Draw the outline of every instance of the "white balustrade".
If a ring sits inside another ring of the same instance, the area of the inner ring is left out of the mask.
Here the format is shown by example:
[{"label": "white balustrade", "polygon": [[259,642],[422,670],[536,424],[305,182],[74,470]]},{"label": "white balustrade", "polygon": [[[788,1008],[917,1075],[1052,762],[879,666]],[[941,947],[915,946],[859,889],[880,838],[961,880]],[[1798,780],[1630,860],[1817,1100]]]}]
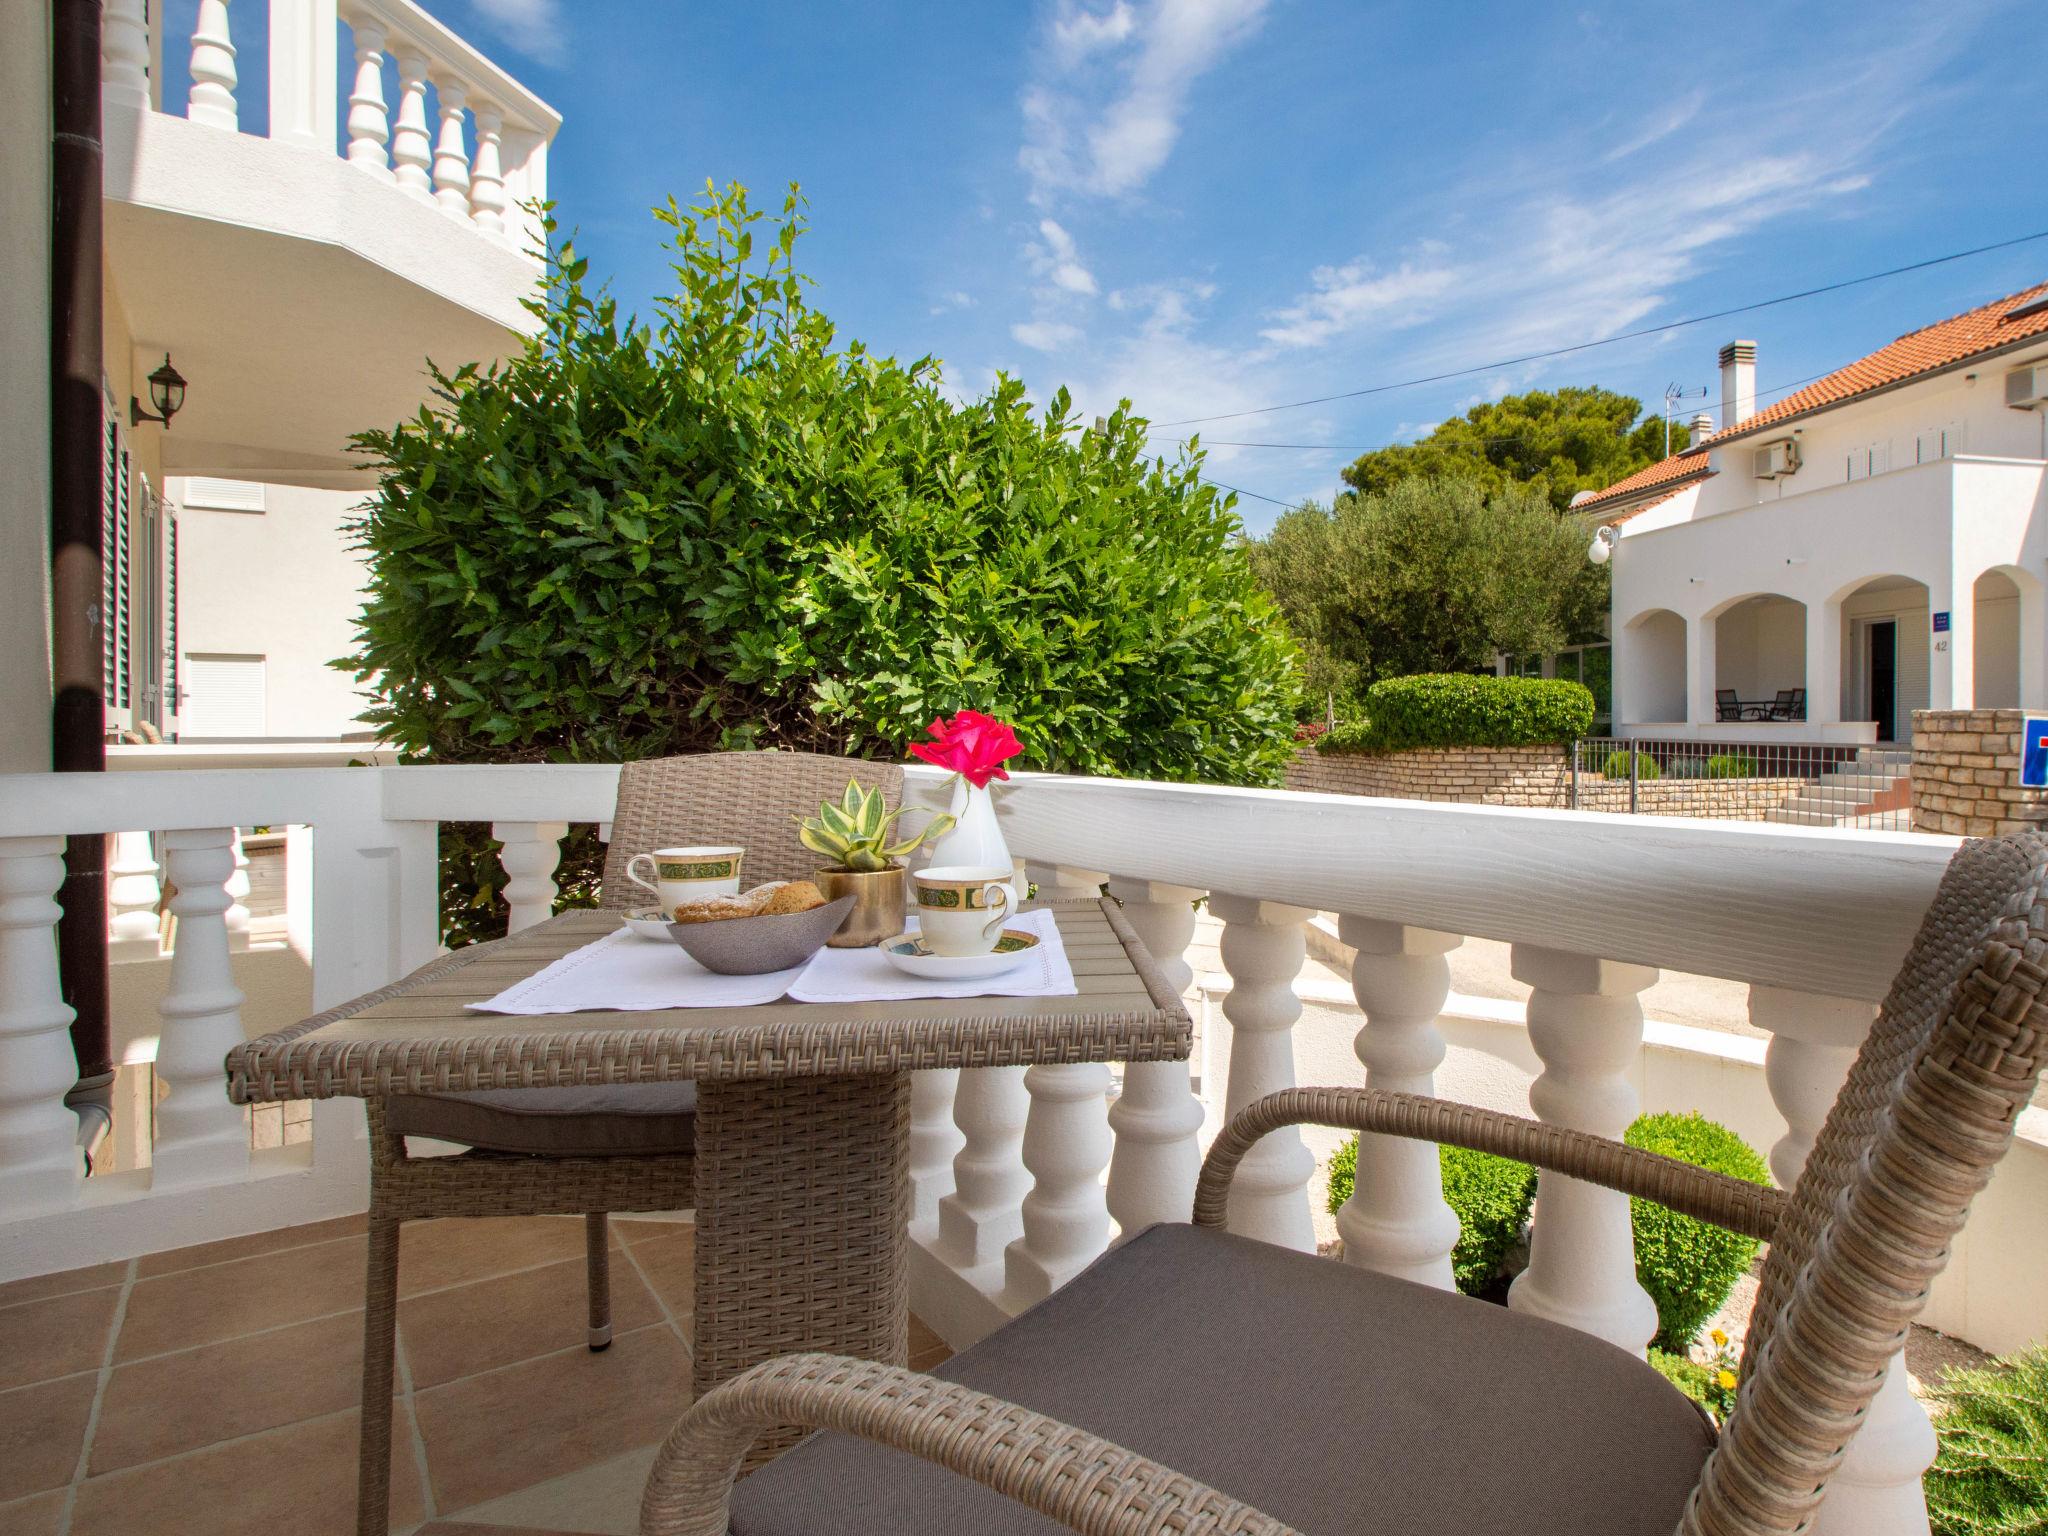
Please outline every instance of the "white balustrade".
[{"label": "white balustrade", "polygon": [[393,179],[387,151],[391,130],[384,89],[383,71],[387,33],[383,25],[372,17],[358,17],[351,23],[356,65],[353,86],[348,99],[346,156],[350,163],[383,180]]},{"label": "white balustrade", "polygon": [[961,1274],[994,1267],[999,1288],[1003,1253],[1022,1232],[1021,1201],[1031,1179],[1022,1159],[1022,1144],[1030,1100],[1023,1083],[1024,1067],[962,1068],[954,1096],[954,1120],[963,1140],[953,1162],[953,1190],[939,1200],[937,1249],[948,1266]]},{"label": "white balustrade", "polygon": [[[1766,1077],[1772,1100],[1786,1121],[1787,1133],[1770,1149],[1771,1172],[1782,1188],[1794,1186],[1876,1012],[1868,1002],[1754,985],[1750,993],[1750,1021],[1772,1034],[1766,1057]],[[1816,1528],[1820,1536],[1859,1536],[1864,1531],[1912,1530],[1926,1521],[1921,1477],[1936,1454],[1936,1437],[1926,1412],[1909,1391],[1903,1354],[1892,1359],[1884,1382],[1831,1485]]]},{"label": "white balustrade", "polygon": [[[1638,1113],[1639,1099],[1631,1080],[1642,1039],[1643,1017],[1638,994],[1657,980],[1655,969],[1517,943],[1512,950],[1512,975],[1533,988],[1527,1007],[1529,1042],[1544,1066],[1529,1092],[1532,1107],[1540,1120],[1619,1139]],[[1601,1336],[1623,1349],[1641,1354],[1657,1330],[1656,1306],[1636,1279],[1629,1197],[1545,1171],[1540,1174],[1528,1269],[1511,1286],[1509,1306]]]},{"label": "white balustrade", "polygon": [[240,829],[231,830],[231,856],[233,869],[224,887],[230,900],[223,919],[231,952],[245,951],[249,947],[251,914],[247,902],[252,892],[252,884],[248,872],[249,862],[242,846]]},{"label": "white balustrade", "polygon": [[236,50],[230,37],[229,0],[199,0],[196,24],[190,41],[188,119],[232,131],[238,128]]},{"label": "white balustrade", "polygon": [[[1256,1099],[1296,1085],[1291,1031],[1303,1009],[1292,985],[1306,958],[1305,926],[1313,911],[1246,896],[1218,894],[1211,897],[1210,909],[1223,923],[1220,954],[1232,982],[1222,1009],[1232,1028],[1225,1121]],[[1232,1181],[1227,1226],[1234,1232],[1306,1252],[1315,1249],[1314,1231],[1306,1190],[1316,1165],[1298,1130],[1289,1126],[1265,1137],[1245,1156]]]},{"label": "white balustrade", "polygon": [[8,1219],[68,1203],[83,1182],[83,1161],[76,1144],[77,1120],[62,1102],[78,1076],[68,1030],[75,1016],[62,997],[55,926],[61,913],[56,899],[64,879],[64,838],[58,836],[0,837],[0,1216]]},{"label": "white balustrade", "polygon": [[336,0],[273,0],[269,8],[269,88],[268,135],[271,139],[333,156],[336,148],[338,36]]},{"label": "white balustrade", "polygon": [[397,186],[423,201],[433,201],[433,182],[429,170],[434,158],[433,142],[427,125],[425,96],[429,63],[425,55],[406,45],[395,50],[400,93],[399,109],[391,141],[391,157]]},{"label": "white balustrade", "polygon": [[233,980],[225,916],[232,902],[227,886],[235,872],[232,828],[174,830],[164,835],[165,863],[173,889],[170,909],[178,922],[167,987],[158,1007],[163,1024],[154,1070],[165,1094],[157,1107],[152,1186],[231,1181],[246,1171],[250,1145],[245,1113],[226,1098],[222,1064],[226,1053],[245,1039],[240,1012],[244,996]]},{"label": "white balustrade", "polygon": [[502,111],[491,101],[479,99],[473,109],[476,126],[476,145],[470,192],[470,202],[475,222],[489,234],[505,234],[507,201],[501,158]]},{"label": "white balustrade", "polygon": [[152,852],[150,834],[126,830],[112,837],[112,858],[109,865],[110,955],[113,960],[154,959],[160,952],[162,890],[158,879],[159,865]]},{"label": "white balustrade", "polygon": [[953,1189],[953,1163],[965,1141],[954,1119],[954,1102],[960,1069],[923,1070],[912,1075],[911,1094],[910,1171],[913,1227],[935,1225],[940,1200]]},{"label": "white balustrade", "polygon": [[493,822],[491,835],[502,844],[499,857],[508,878],[504,894],[509,910],[508,932],[515,933],[551,917],[558,890],[553,878],[560,860],[560,841],[568,829],[565,822]]},{"label": "white balustrade", "polygon": [[469,215],[469,164],[464,129],[467,88],[458,80],[442,75],[435,78],[441,128],[432,154],[432,179],[437,203],[447,212],[466,219]]},{"label": "white balustrade", "polygon": [[[1463,941],[1460,936],[1347,914],[1340,919],[1340,939],[1356,951],[1350,980],[1364,1019],[1353,1046],[1365,1069],[1368,1088],[1430,1096],[1446,1047],[1437,1023],[1451,985],[1446,955]],[[1444,1289],[1454,1288],[1450,1258],[1459,1234],[1458,1220],[1442,1196],[1439,1149],[1430,1142],[1367,1134],[1360,1137],[1353,1191],[1335,1217],[1347,1262]]]},{"label": "white balustrade", "polygon": [[102,102],[144,111],[151,106],[149,79],[150,52],[146,0],[105,0],[102,17]]},{"label": "white balustrade", "polygon": [[[1107,1114],[1114,1141],[1108,1176],[1107,1206],[1122,1235],[1131,1235],[1154,1223],[1189,1220],[1201,1156],[1198,1135],[1204,1119],[1202,1106],[1192,1093],[1188,1061],[1130,1063],[1124,1067],[1122,1090]],[[1196,927],[1195,903],[1203,892],[1162,882],[1110,880],[1108,893],[1120,901],[1123,914],[1176,994],[1185,992],[1193,977],[1184,953]]]}]

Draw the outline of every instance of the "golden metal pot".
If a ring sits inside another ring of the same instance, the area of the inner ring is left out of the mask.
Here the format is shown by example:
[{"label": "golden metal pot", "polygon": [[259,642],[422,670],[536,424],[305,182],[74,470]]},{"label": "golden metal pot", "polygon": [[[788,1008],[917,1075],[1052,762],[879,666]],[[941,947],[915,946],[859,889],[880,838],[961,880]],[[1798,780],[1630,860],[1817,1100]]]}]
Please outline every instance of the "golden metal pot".
[{"label": "golden metal pot", "polygon": [[829,947],[865,947],[904,932],[907,920],[905,871],[900,865],[874,872],[818,871],[813,878],[828,902],[851,894],[856,903],[836,933],[827,941]]}]

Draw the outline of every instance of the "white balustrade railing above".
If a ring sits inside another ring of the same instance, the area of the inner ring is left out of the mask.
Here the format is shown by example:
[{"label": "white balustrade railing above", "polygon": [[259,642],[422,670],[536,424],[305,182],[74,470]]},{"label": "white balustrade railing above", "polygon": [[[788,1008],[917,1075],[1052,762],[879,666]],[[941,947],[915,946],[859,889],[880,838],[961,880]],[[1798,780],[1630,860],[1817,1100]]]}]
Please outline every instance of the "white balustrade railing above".
[{"label": "white balustrade railing above", "polygon": [[[525,204],[547,198],[547,154],[561,116],[505,70],[411,0],[270,0],[268,7],[268,137],[343,158],[359,169],[523,252],[538,249],[543,232]],[[241,128],[236,37],[265,22],[248,0],[201,0],[190,40],[151,37],[151,21],[162,14],[142,0],[106,0],[102,34],[103,95],[107,103],[137,110],[176,111],[152,76],[151,56],[184,41],[190,87],[182,113],[192,121],[231,131]],[[336,99],[340,59],[353,59],[346,102]]]},{"label": "white balustrade railing above", "polygon": [[[1167,974],[1186,984],[1198,899],[1222,922],[1223,1005],[1207,1025],[1229,1037],[1195,1092],[1187,1062],[1107,1068],[992,1069],[919,1075],[912,1106],[913,1305],[957,1345],[1035,1301],[1138,1226],[1188,1215],[1205,1124],[1295,1079],[1307,924],[1337,912],[1357,1008],[1354,1082],[1428,1092],[1445,1063],[1446,959],[1466,935],[1510,944],[1514,975],[1529,988],[1525,1050],[1540,1066],[1528,1096],[1539,1118],[1617,1134],[1638,1106],[1644,992],[1662,968],[1749,984],[1750,1022],[1771,1036],[1762,1074],[1784,1130],[1770,1156],[1780,1181],[1793,1179],[1955,846],[1947,839],[1021,775],[1001,795],[1005,835],[1042,885],[1114,895]],[[251,1027],[290,1019],[243,1020],[229,930],[237,827],[294,825],[292,885],[309,899],[314,1007],[324,1008],[395,978],[436,953],[438,824],[489,821],[500,843],[514,928],[547,915],[563,828],[610,818],[618,771],[601,765],[152,771],[0,779],[0,1279],[360,1209],[367,1191],[359,1109],[343,1101],[316,1105],[312,1145],[255,1151],[221,1088],[220,1055]],[[158,1079],[167,1086],[150,1169],[83,1181],[64,1096],[73,1074],[52,926],[66,836],[114,834],[111,921],[116,947],[149,954],[159,872],[173,886],[177,939],[159,1009]],[[1625,1198],[1545,1175],[1528,1266],[1509,1303],[1641,1350],[1655,1323],[1634,1271]],[[1367,1137],[1354,1194],[1336,1218],[1347,1260],[1446,1287],[1455,1228],[1430,1149]],[[1898,1370],[1839,1479],[1863,1531],[1922,1532],[1917,1479],[1931,1442]],[[1270,1137],[1245,1163],[1232,1192],[1232,1227],[1276,1243],[1312,1247],[1310,1150],[1291,1132]],[[937,806],[946,781],[921,765],[907,770],[913,802]]]}]

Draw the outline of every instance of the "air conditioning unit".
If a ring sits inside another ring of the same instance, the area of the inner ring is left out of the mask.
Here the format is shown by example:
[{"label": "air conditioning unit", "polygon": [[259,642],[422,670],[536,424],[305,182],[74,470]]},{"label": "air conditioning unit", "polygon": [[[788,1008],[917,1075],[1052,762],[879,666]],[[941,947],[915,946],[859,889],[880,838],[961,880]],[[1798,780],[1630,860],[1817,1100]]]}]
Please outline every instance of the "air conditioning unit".
[{"label": "air conditioning unit", "polygon": [[1799,469],[1801,461],[1797,442],[1790,437],[1767,443],[1756,448],[1753,454],[1753,474],[1758,479],[1775,479],[1791,475]]},{"label": "air conditioning unit", "polygon": [[2010,371],[2005,376],[2005,404],[2016,409],[2038,409],[2048,404],[2048,363],[2039,363]]}]

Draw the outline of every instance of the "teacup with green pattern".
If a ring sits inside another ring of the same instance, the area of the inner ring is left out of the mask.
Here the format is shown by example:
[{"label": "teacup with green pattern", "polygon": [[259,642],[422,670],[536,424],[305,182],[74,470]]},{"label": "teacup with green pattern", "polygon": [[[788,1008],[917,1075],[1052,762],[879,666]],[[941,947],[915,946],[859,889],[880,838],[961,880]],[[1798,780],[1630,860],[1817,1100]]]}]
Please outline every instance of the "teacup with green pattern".
[{"label": "teacup with green pattern", "polygon": [[1005,922],[1016,914],[1018,898],[1010,869],[997,866],[931,866],[912,875],[919,926],[927,947],[934,953],[953,957],[991,953],[1002,936]]},{"label": "teacup with green pattern", "polygon": [[662,848],[633,856],[625,870],[630,880],[655,894],[664,913],[672,913],[676,907],[738,893],[744,847],[725,845]]}]

